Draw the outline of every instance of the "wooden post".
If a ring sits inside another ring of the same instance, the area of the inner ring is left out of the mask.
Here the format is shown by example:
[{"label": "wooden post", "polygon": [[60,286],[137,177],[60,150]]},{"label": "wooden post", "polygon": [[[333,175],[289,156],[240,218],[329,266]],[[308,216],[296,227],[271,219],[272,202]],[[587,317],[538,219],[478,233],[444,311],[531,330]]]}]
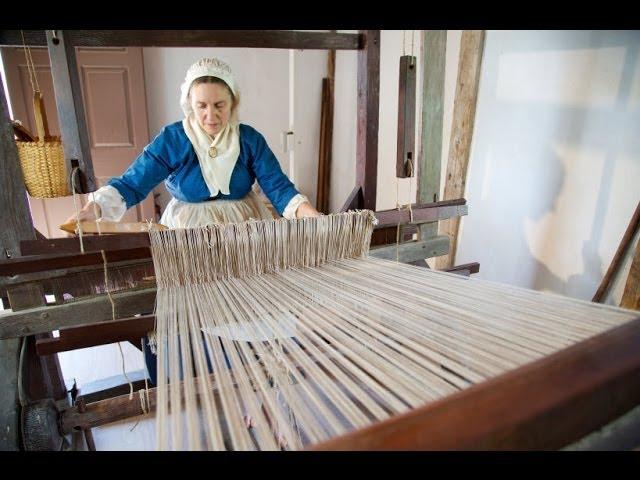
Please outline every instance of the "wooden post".
[{"label": "wooden post", "polygon": [[378,151],[379,105],[380,55],[380,30],[367,30],[364,34],[364,48],[358,51],[357,94],[357,133],[356,156],[356,186],[362,187],[363,201],[362,208],[376,210],[377,171]]},{"label": "wooden post", "polygon": [[[472,139],[483,50],[485,33],[481,30],[462,32],[457,81],[446,180],[443,200],[463,197],[465,191],[467,171]],[[456,218],[440,223],[439,234],[449,235],[451,239],[450,254],[436,259],[436,268],[441,269],[451,267],[455,261],[460,220]]]},{"label": "wooden post", "polygon": [[320,135],[317,189],[316,209],[323,213],[329,213],[330,186],[332,153],[333,122],[334,96],[335,49],[328,50],[328,76],[322,80],[321,126]]},{"label": "wooden post", "polygon": [[77,193],[87,193],[95,190],[96,186],[90,150],[90,145],[83,103],[83,98],[76,58],[75,48],[68,40],[68,34],[64,31],[59,31],[46,30],[47,40],[60,129],[68,176],[69,191],[72,191],[71,175],[75,167],[79,167],[80,175],[76,176],[75,184]]},{"label": "wooden post", "polygon": [[623,308],[638,310],[640,310],[640,239],[636,245],[635,254],[630,269],[620,305]]},{"label": "wooden post", "polygon": [[640,202],[639,202],[630,221],[621,241],[608,268],[606,273],[591,301],[599,303],[605,301],[611,285],[614,279],[618,274],[626,256],[627,251],[632,244],[633,239],[640,226]]},{"label": "wooden post", "polygon": [[[44,331],[24,339],[27,343],[25,351],[25,360],[24,375],[27,380],[25,394],[28,399],[34,401],[49,398],[60,400],[66,398],[66,390],[57,354],[38,356],[36,352],[36,341],[53,337],[50,331]],[[41,307],[46,306],[44,290],[41,284],[25,284],[8,289],[8,295],[12,310],[17,312],[35,307]]]},{"label": "wooden post", "polygon": [[[0,258],[11,258],[20,256],[20,240],[35,239],[22,173],[20,169],[17,150],[10,121],[3,83],[0,77],[0,200],[2,207],[0,211]],[[17,377],[21,339],[16,339],[0,340],[0,450],[18,450],[20,446],[19,426],[20,412],[17,384]]]},{"label": "wooden post", "polygon": [[[417,203],[429,203],[439,201],[440,193],[440,185],[442,149],[443,114],[447,30],[428,30],[423,32],[423,77],[421,143],[418,171]],[[419,239],[425,240],[438,234],[438,222],[420,224],[419,231]]]}]

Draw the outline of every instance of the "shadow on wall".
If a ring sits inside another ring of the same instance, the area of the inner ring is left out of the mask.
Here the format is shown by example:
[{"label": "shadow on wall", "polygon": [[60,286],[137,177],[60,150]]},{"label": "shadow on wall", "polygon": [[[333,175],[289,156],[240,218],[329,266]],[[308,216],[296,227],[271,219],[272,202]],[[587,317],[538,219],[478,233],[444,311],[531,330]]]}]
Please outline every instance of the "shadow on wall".
[{"label": "shadow on wall", "polygon": [[[487,37],[481,82],[473,152],[467,195],[472,211],[465,221],[463,236],[468,237],[459,261],[481,261],[485,278],[539,290],[546,290],[578,298],[590,299],[604,275],[601,250],[616,250],[618,238],[608,231],[607,215],[617,212],[616,206],[629,204],[631,212],[638,202],[637,191],[620,192],[619,177],[624,176],[625,165],[621,158],[633,158],[634,176],[640,156],[640,111],[633,103],[640,85],[639,75],[640,33],[630,32],[491,32]],[[613,223],[621,226],[621,236],[629,218],[622,218]]]},{"label": "shadow on wall", "polygon": [[[603,260],[599,253],[605,226],[606,215],[612,195],[613,177],[617,159],[624,146],[625,129],[619,128],[601,138],[604,156],[599,185],[593,195],[596,199],[589,239],[582,242],[580,253],[582,259],[583,271],[569,276],[563,286],[561,280],[550,272],[546,266],[539,261],[533,288],[547,289],[573,297],[579,297],[591,292],[590,298],[597,289],[604,275]],[[604,113],[604,117],[627,116],[631,99],[633,78],[638,65],[639,44],[626,46],[626,48],[614,105]],[[568,125],[575,143],[579,144],[586,140],[584,136],[584,124],[590,114],[590,107],[585,107],[583,112],[577,112],[575,125]],[[627,123],[629,129],[633,128],[638,129],[639,123],[631,121]],[[599,36],[595,34],[591,37],[595,39]],[[577,250],[570,254],[578,255]]]}]

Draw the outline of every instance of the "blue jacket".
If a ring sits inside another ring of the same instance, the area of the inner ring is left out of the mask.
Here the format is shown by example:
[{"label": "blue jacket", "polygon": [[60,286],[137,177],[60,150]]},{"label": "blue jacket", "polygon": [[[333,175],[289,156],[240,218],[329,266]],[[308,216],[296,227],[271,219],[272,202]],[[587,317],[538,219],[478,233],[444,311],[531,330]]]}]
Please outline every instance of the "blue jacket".
[{"label": "blue jacket", "polygon": [[142,152],[122,176],[111,179],[107,184],[116,188],[125,200],[128,208],[144,200],[151,190],[163,180],[170,194],[179,200],[193,203],[217,199],[242,199],[249,193],[256,178],[260,186],[275,208],[281,215],[289,202],[298,192],[294,185],[282,171],[277,159],[260,133],[248,125],[240,124],[240,153],[231,177],[228,196],[221,193],[211,198],[209,190],[203,177],[195,151],[185,132],[181,121],[165,126],[157,137]]}]

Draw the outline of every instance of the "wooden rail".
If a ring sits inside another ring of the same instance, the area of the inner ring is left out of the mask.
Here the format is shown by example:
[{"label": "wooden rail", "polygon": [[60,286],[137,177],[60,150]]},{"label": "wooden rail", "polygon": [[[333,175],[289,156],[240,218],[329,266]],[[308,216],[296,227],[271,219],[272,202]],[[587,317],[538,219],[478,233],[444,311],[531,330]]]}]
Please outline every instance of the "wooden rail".
[{"label": "wooden rail", "polygon": [[[107,294],[54,306],[47,306],[27,309],[16,312],[0,314],[0,339],[20,337],[59,330],[66,328],[95,324],[112,320],[112,306]],[[153,312],[156,294],[156,288],[136,289],[117,292],[111,294],[115,307],[116,319],[121,319],[139,314],[148,314]]]},{"label": "wooden rail", "polygon": [[[124,30],[65,30],[68,40],[73,47],[233,47],[256,48],[357,50],[363,49],[363,35],[350,33],[306,32],[283,30]],[[20,30],[2,30],[0,34],[0,46],[23,46]],[[47,46],[45,30],[24,30],[26,44],[32,46]]]}]

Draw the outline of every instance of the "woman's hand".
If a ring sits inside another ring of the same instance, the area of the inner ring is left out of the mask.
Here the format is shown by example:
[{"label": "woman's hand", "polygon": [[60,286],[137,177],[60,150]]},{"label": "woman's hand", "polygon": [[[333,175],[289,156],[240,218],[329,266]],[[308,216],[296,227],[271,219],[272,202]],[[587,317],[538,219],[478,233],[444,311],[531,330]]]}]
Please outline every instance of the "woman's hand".
[{"label": "woman's hand", "polygon": [[301,219],[299,218],[312,217],[318,217],[323,215],[315,209],[309,202],[305,202],[300,205],[296,211],[296,218]]},{"label": "woman's hand", "polygon": [[99,204],[89,201],[79,212],[77,218],[75,213],[66,220],[65,223],[75,223],[77,220],[82,221],[94,221],[98,220],[101,216],[101,209]]}]

